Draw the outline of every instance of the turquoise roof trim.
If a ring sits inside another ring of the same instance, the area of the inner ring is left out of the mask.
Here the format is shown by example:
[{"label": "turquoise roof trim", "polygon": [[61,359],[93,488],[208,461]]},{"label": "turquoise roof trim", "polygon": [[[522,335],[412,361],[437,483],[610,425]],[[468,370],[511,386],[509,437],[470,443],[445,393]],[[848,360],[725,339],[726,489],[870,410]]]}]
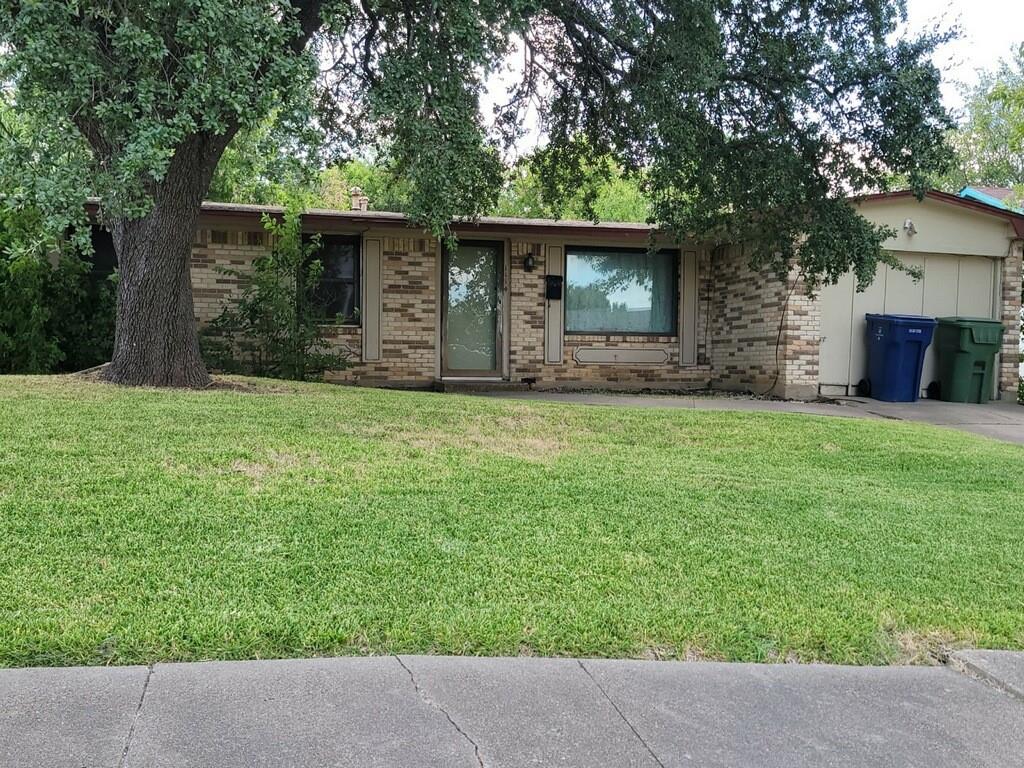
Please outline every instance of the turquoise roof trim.
[{"label": "turquoise roof trim", "polygon": [[1019,213],[1024,212],[1024,210],[1013,208],[1005,204],[1002,200],[969,186],[966,186],[957,193],[962,198],[969,199],[1001,209],[1014,211]]}]

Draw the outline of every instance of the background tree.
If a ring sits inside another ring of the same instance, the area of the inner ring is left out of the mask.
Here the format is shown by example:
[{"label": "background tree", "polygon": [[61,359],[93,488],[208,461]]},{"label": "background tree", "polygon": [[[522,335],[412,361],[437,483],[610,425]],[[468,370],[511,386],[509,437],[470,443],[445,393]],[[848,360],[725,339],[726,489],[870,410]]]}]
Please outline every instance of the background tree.
[{"label": "background tree", "polygon": [[299,130],[299,136],[293,134],[294,126],[282,123],[275,112],[249,129],[240,131],[227,146],[216,167],[206,198],[214,201],[256,204],[274,204],[285,205],[293,201],[297,190],[303,190],[305,195],[311,194],[316,187],[319,167],[318,137],[309,130]]},{"label": "background tree", "polygon": [[368,198],[372,210],[407,212],[410,208],[410,186],[384,158],[374,162],[358,159],[331,166],[320,173],[314,194],[319,203],[325,207],[345,210],[350,207],[352,187],[359,187]]},{"label": "background tree", "polygon": [[949,141],[956,159],[947,172],[936,176],[933,182],[936,187],[953,192],[967,185],[1014,187],[1024,185],[1024,46],[1021,46],[1009,61],[1003,61],[995,71],[981,72],[978,83],[966,90],[963,122],[949,133]]},{"label": "background tree", "polygon": [[[653,218],[675,236],[750,241],[753,265],[769,265],[782,275],[795,260],[814,284],[854,269],[862,284],[872,278],[886,232],[869,224],[842,200],[851,191],[882,187],[897,173],[921,187],[949,156],[942,137],[949,123],[939,101],[939,75],[929,58],[942,34],[900,37],[896,26],[905,16],[903,0],[851,3],[831,0],[659,0],[455,0],[394,3],[390,0],[142,0],[128,4],[102,0],[2,0],[0,9],[0,79],[16,86],[16,107],[66,139],[59,147],[88,146],[78,193],[64,196],[63,210],[74,210],[86,189],[102,197],[101,216],[113,235],[120,263],[116,340],[107,376],[119,383],[200,386],[209,381],[199,353],[187,267],[200,205],[226,147],[240,130],[250,130],[273,113],[297,131],[316,125],[328,130],[330,150],[386,148],[393,170],[409,184],[408,213],[436,234],[445,234],[453,215],[474,215],[494,206],[503,181],[500,148],[515,138],[525,106],[544,93],[542,120],[550,140],[542,181],[552,204],[584,178],[591,155],[612,155],[627,174],[643,170]],[[509,54],[513,39],[523,41],[524,74],[489,131],[479,106],[485,77]]]},{"label": "background tree", "polygon": [[327,161],[318,145],[319,136],[306,134],[299,142],[271,116],[252,129],[239,132],[226,148],[218,164],[206,198],[213,201],[258,204],[290,205],[298,194],[309,206],[345,210],[351,205],[351,188],[360,187],[369,198],[372,209],[404,212],[408,208],[409,186],[382,157],[374,162],[362,159],[340,160],[322,167]]},{"label": "background tree", "polygon": [[507,179],[494,210],[495,215],[503,216],[630,222],[646,222],[651,216],[652,210],[650,201],[643,191],[636,176],[626,176],[620,166],[608,155],[597,157],[592,156],[583,163],[572,188],[558,191],[553,195],[543,187],[542,174],[547,152],[542,149],[524,158],[508,171]]},{"label": "background tree", "polygon": [[[0,189],[4,190],[4,205],[0,205],[0,373],[44,373],[81,370],[109,359],[114,331],[113,302],[114,280],[94,268],[83,206],[64,211],[50,203],[62,200],[74,184],[83,182],[75,170],[81,167],[80,143],[59,147],[59,136],[12,109],[5,94],[0,94],[0,158]],[[77,223],[80,237],[69,237]]]},{"label": "background tree", "polygon": [[1006,127],[1006,144],[1012,156],[1010,163],[1015,175],[1010,178],[1009,185],[1015,188],[1014,202],[1024,208],[1024,44],[1021,44],[1011,62],[1004,62],[992,87],[990,100],[999,113],[1002,122]]}]

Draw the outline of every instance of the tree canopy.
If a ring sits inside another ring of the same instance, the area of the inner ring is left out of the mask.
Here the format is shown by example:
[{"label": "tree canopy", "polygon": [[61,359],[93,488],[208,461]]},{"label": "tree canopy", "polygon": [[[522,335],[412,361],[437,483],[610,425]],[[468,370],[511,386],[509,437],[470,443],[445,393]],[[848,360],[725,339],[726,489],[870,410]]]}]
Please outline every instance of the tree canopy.
[{"label": "tree canopy", "polygon": [[[33,163],[36,177],[73,179],[33,201],[49,209],[74,209],[87,191],[98,194],[121,261],[117,338],[109,376],[124,383],[205,383],[194,335],[186,259],[199,208],[224,150],[239,131],[252,131],[272,114],[291,136],[318,133],[317,150],[337,157],[368,149],[383,155],[408,188],[407,210],[416,221],[442,235],[454,216],[476,215],[496,205],[503,185],[502,151],[519,137],[526,107],[537,104],[549,144],[538,173],[549,204],[556,205],[582,186],[595,157],[609,156],[627,175],[641,171],[651,218],[677,237],[749,242],[752,261],[784,275],[795,261],[813,285],[853,269],[863,283],[872,277],[886,232],[865,222],[844,200],[853,192],[882,188],[897,173],[919,188],[949,160],[944,135],[951,124],[939,101],[939,74],[929,59],[943,32],[906,36],[897,31],[905,12],[903,0],[851,3],[846,0],[461,0],[395,3],[391,0],[146,0],[126,4],[103,0],[5,0],[0,3],[0,81],[13,85],[15,110],[47,127],[45,161]],[[480,113],[487,76],[515,52],[522,58],[522,76],[493,116]],[[52,158],[73,148],[76,171]],[[0,166],[9,166],[17,153],[3,142]]]},{"label": "tree canopy", "polygon": [[627,175],[611,156],[589,153],[572,180],[573,187],[553,190],[545,187],[545,166],[548,161],[548,152],[546,148],[527,155],[510,169],[494,210],[496,215],[541,218],[646,222],[652,217],[651,199],[643,191],[643,171]]},{"label": "tree canopy", "polygon": [[956,160],[946,173],[937,175],[933,181],[935,186],[954,192],[967,185],[1014,187],[1024,185],[1024,45],[1018,49],[1010,60],[1004,61],[993,71],[982,72],[977,83],[965,91],[964,119],[949,135],[949,141]]}]

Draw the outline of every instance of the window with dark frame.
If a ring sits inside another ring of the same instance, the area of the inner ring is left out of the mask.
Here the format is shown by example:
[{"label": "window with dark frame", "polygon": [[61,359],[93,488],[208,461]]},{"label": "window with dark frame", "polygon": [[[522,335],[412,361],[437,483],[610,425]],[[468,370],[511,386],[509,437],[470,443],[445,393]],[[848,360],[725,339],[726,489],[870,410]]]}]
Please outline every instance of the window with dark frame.
[{"label": "window with dark frame", "polygon": [[571,246],[566,249],[565,326],[567,333],[589,334],[653,335],[666,336],[676,335],[678,326],[678,276],[679,252],[671,248],[652,252],[647,249]]},{"label": "window with dark frame", "polygon": [[310,259],[319,259],[323,268],[321,279],[313,297],[314,306],[323,316],[325,322],[346,325],[358,325],[360,308],[360,236],[340,235],[320,235],[320,248],[310,255]]}]

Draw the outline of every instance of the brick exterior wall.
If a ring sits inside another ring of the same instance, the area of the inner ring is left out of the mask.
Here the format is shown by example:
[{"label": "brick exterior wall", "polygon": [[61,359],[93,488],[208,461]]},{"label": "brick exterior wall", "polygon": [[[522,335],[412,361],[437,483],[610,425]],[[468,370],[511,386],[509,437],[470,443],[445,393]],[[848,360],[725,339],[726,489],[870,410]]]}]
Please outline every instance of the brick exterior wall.
[{"label": "brick exterior wall", "polygon": [[[803,397],[816,395],[818,308],[797,289],[790,298],[779,354],[781,370],[776,377],[775,343],[788,288],[768,273],[752,273],[739,248],[713,257],[707,249],[697,249],[696,365],[680,365],[680,338],[676,335],[650,337],[612,334],[564,335],[561,364],[545,364],[545,246],[520,240],[511,242],[508,275],[508,341],[507,378],[514,383],[533,378],[537,387],[695,388],[711,386],[761,392],[775,384],[775,394]],[[439,247],[436,239],[382,237],[381,361],[361,362],[362,330],[357,326],[332,327],[327,334],[337,349],[352,354],[348,368],[327,374],[328,381],[378,385],[428,387],[434,382],[438,368]],[[269,235],[259,230],[229,231],[202,229],[193,248],[192,275],[197,323],[206,324],[220,313],[225,303],[238,297],[244,279],[219,273],[220,267],[246,272],[254,258],[270,251]],[[666,350],[667,363],[639,365],[580,363],[573,356],[580,347]],[[526,273],[522,263],[528,253],[535,254],[535,270]]]},{"label": "brick exterior wall", "polygon": [[796,273],[791,273],[784,283],[770,270],[753,271],[749,265],[749,257],[742,247],[736,246],[716,251],[711,263],[711,305],[712,387],[797,398],[817,397],[818,377],[818,347],[820,343],[820,307],[817,301],[806,296]]},{"label": "brick exterior wall", "polygon": [[[330,326],[324,333],[335,350],[349,357],[349,365],[341,371],[327,372],[327,381],[413,387],[429,387],[435,379],[437,284],[437,241],[429,238],[400,238],[384,237],[381,270],[382,289],[384,298],[381,315],[381,361],[362,362],[362,330],[360,326]],[[225,305],[240,296],[244,278],[222,274],[220,270],[227,268],[244,273],[249,270],[254,259],[271,251],[269,234],[259,230],[237,231],[201,229],[193,248],[191,270],[196,320],[202,326],[217,317]]]},{"label": "brick exterior wall", "polygon": [[[243,272],[250,270],[252,261],[260,256],[269,254],[271,249],[270,233],[256,232],[215,230],[223,242],[212,243],[211,229],[199,229],[192,249],[191,275],[195,316],[200,325],[206,324],[219,316],[225,304],[239,298],[244,280],[231,275],[224,274],[219,270],[228,269]],[[258,239],[253,235],[261,235]]]},{"label": "brick exterior wall", "polygon": [[[240,298],[245,282],[244,274],[251,270],[254,259],[271,253],[272,241],[271,234],[261,229],[237,230],[200,229],[193,247],[190,269],[193,291],[194,311],[197,323],[202,326],[219,316],[227,304]],[[361,344],[361,329],[357,326],[332,326],[325,334],[335,351],[358,360]],[[222,270],[238,271],[240,276],[225,274]]]},{"label": "brick exterior wall", "polygon": [[785,289],[788,297],[784,319],[781,388],[775,393],[782,397],[797,399],[813,399],[818,396],[821,316],[820,298],[808,296],[801,276],[794,270]]},{"label": "brick exterior wall", "polygon": [[[546,249],[540,244],[521,242],[512,242],[510,256],[510,280],[508,293],[510,304],[509,372],[511,381],[520,381],[525,378],[543,379],[545,315],[545,301]],[[523,267],[524,257],[531,252],[535,254],[535,266],[533,272],[526,272]]]},{"label": "brick exterior wall", "polygon": [[[519,239],[511,241],[505,298],[507,347],[504,369],[511,383],[532,378],[538,387],[674,388],[711,387],[807,399],[818,394],[821,303],[806,296],[795,272],[783,282],[768,270],[752,271],[742,248],[697,249],[696,365],[681,365],[679,336],[564,335],[561,363],[545,363],[545,284],[547,247],[542,243]],[[362,362],[362,329],[358,326],[333,327],[326,332],[334,347],[351,355],[350,367],[327,375],[330,381],[393,386],[430,387],[439,371],[439,244],[434,238],[381,236],[381,361]],[[270,236],[255,217],[245,221],[204,223],[194,242],[191,266],[196,321],[206,324],[239,296],[245,278],[221,273],[221,268],[246,272],[254,258],[271,252]],[[1003,397],[1016,398],[1024,243],[1016,240],[1001,265],[1001,316],[1006,327],[998,378]],[[666,350],[667,363],[643,365],[579,363],[573,355],[582,347]],[[535,269],[526,273],[522,262],[528,253],[535,254]]]},{"label": "brick exterior wall", "polygon": [[1001,349],[999,377],[999,388],[1002,398],[1016,400],[1018,389],[1021,317],[1021,295],[1024,278],[1024,268],[1021,263],[1024,259],[1024,241],[1018,240],[1013,243],[1009,253],[1002,266],[1002,279],[1001,314],[1005,328],[1003,344]]},{"label": "brick exterior wall", "polygon": [[430,238],[400,238],[384,237],[383,242],[381,281],[383,298],[381,332],[381,361],[359,362],[360,336],[357,341],[357,356],[345,370],[330,373],[325,377],[328,381],[411,387],[429,387],[435,379],[437,348],[438,267],[437,262],[438,242]]},{"label": "brick exterior wall", "polygon": [[[546,250],[542,244],[514,241],[511,247],[510,305],[511,333],[509,355],[509,378],[513,383],[529,377],[541,388],[580,386],[623,388],[692,388],[708,386],[710,374],[704,329],[709,297],[707,280],[698,281],[697,365],[680,366],[680,340],[678,336],[641,336],[618,334],[602,334],[586,335],[564,334],[562,364],[545,364],[545,300]],[[573,355],[578,347],[596,347],[622,349],[665,349],[670,357],[666,363],[646,365],[590,364],[577,362]],[[523,260],[528,253],[534,253],[536,262],[533,273],[523,270]],[[706,257],[699,256],[698,275],[707,275]]]}]

